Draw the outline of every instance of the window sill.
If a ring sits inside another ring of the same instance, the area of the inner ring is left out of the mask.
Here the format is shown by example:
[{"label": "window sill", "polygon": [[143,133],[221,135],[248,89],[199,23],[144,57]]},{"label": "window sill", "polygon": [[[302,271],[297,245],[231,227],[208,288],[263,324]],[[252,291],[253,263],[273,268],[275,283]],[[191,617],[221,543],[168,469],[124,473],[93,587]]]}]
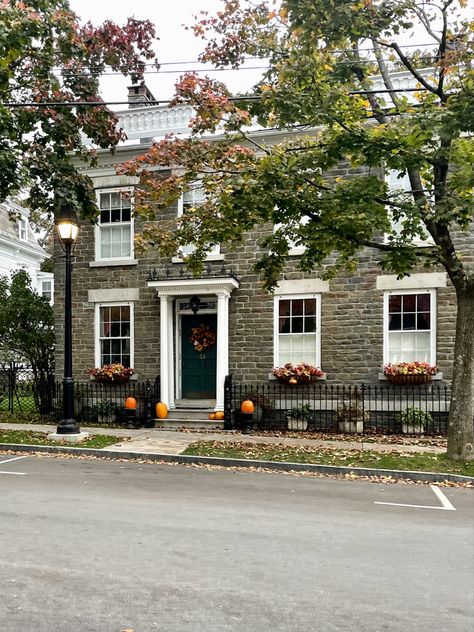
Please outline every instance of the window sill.
[{"label": "window sill", "polygon": [[[222,261],[226,258],[224,254],[211,254],[206,257],[205,261]],[[172,263],[175,264],[183,264],[186,262],[185,261],[182,257],[176,256],[172,258]]]},{"label": "window sill", "polygon": [[[444,379],[443,377],[443,373],[441,372],[437,372],[436,374],[432,376],[432,380],[430,381],[440,381]],[[383,372],[378,374],[378,380],[382,382],[388,382],[388,379],[384,374]]]},{"label": "window sill", "polygon": [[306,249],[305,247],[294,247],[296,248],[291,248],[288,252],[288,256],[301,256],[305,253]]},{"label": "window sill", "polygon": [[89,267],[100,267],[121,266],[133,266],[138,264],[138,260],[134,259],[112,259],[110,260],[105,260],[93,261],[89,262]]}]

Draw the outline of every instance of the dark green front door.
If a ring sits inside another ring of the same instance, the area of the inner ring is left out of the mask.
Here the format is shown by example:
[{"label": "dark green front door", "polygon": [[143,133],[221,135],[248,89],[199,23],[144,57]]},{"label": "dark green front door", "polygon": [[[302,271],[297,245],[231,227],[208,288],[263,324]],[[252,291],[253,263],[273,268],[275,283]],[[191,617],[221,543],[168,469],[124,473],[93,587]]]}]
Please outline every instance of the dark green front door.
[{"label": "dark green front door", "polygon": [[210,332],[217,336],[217,315],[182,315],[182,398],[201,399],[215,398],[216,392],[216,359],[217,345],[214,344],[202,352],[196,351],[193,343],[190,339],[193,328],[209,327]]}]

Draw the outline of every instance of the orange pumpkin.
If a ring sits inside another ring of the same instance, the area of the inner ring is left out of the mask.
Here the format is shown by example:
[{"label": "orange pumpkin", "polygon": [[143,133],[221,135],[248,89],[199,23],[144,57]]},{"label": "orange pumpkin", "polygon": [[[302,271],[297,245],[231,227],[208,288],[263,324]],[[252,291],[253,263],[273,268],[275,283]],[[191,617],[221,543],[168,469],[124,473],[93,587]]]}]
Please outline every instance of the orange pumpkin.
[{"label": "orange pumpkin", "polygon": [[254,403],[250,400],[244,400],[241,405],[241,412],[246,413],[253,413],[254,411]]},{"label": "orange pumpkin", "polygon": [[218,420],[223,420],[225,416],[223,411],[219,411],[215,413],[215,419]]},{"label": "orange pumpkin", "polygon": [[211,420],[215,420],[216,418],[216,414],[214,413],[209,413],[208,417],[210,421]]},{"label": "orange pumpkin", "polygon": [[128,409],[133,410],[137,408],[137,402],[135,398],[133,397],[128,397],[125,401],[125,408]]},{"label": "orange pumpkin", "polygon": [[297,384],[297,382],[296,378],[293,377],[289,379],[289,384]]},{"label": "orange pumpkin", "polygon": [[159,419],[166,419],[168,415],[168,410],[167,405],[161,402],[160,402],[156,404],[156,417]]}]

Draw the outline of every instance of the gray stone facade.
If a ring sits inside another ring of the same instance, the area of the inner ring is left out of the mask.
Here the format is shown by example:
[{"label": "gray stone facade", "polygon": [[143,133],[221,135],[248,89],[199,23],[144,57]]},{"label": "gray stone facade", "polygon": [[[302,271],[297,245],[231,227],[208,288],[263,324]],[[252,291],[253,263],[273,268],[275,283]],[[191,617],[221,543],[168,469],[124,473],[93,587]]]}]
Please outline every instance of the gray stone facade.
[{"label": "gray stone facade", "polygon": [[[74,371],[76,380],[88,380],[87,369],[93,367],[95,358],[94,323],[94,303],[89,302],[89,291],[94,290],[99,297],[102,290],[134,288],[140,297],[135,301],[134,334],[135,343],[134,366],[139,379],[153,379],[160,373],[160,303],[155,290],[148,286],[148,274],[154,268],[162,271],[166,264],[175,272],[181,265],[157,257],[153,251],[137,258],[136,265],[94,265],[94,225],[83,223],[75,252],[73,279],[73,325]],[[383,368],[383,290],[377,288],[377,279],[382,273],[378,264],[379,252],[367,250],[361,254],[359,269],[354,273],[341,275],[329,281],[329,290],[321,294],[321,367],[326,373],[328,382],[347,383],[361,382],[376,383]],[[274,297],[262,292],[260,278],[251,271],[260,254],[259,242],[269,227],[249,233],[244,244],[236,250],[229,250],[224,244],[220,250],[225,260],[212,263],[216,270],[224,263],[226,269],[232,268],[241,286],[232,292],[229,303],[229,369],[240,382],[267,381],[274,363]],[[447,380],[451,379],[456,313],[454,290],[448,286],[436,288],[437,308],[436,358],[439,369]],[[62,369],[64,269],[63,260],[59,258],[56,265],[57,371],[59,376]],[[93,175],[98,187],[124,184],[123,178],[115,176],[114,165],[121,157],[115,157],[108,166],[104,161]],[[304,273],[297,269],[298,257],[290,257],[281,280],[319,279],[320,273]],[[474,232],[458,235],[457,244],[464,253],[466,261],[473,261]],[[343,165],[337,175],[350,176],[353,172]]]}]

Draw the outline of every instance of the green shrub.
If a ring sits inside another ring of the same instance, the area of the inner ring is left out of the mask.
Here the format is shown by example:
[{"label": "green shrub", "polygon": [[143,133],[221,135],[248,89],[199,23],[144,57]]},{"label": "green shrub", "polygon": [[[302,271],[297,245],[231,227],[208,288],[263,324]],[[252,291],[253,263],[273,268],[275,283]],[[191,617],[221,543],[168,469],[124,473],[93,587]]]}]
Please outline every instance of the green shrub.
[{"label": "green shrub", "polygon": [[403,424],[419,427],[423,427],[432,423],[432,418],[430,413],[425,411],[420,408],[412,407],[408,407],[397,415],[397,419]]}]

